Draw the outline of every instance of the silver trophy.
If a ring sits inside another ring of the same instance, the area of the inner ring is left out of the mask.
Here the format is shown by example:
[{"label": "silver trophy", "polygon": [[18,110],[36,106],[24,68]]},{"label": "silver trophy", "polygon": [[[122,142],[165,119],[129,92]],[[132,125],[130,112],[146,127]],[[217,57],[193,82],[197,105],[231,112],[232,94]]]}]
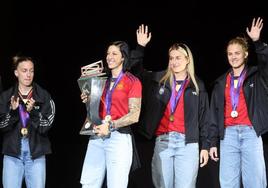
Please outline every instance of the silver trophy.
[{"label": "silver trophy", "polygon": [[99,116],[99,107],[101,99],[102,94],[104,89],[107,78],[103,72],[103,63],[101,60],[82,67],[81,70],[81,75],[79,79],[77,81],[81,92],[86,93],[89,97],[89,99],[87,103],[86,102],[87,115],[86,119],[80,131],[81,136],[82,135],[94,135],[93,125],[97,125],[101,124],[102,120]]}]

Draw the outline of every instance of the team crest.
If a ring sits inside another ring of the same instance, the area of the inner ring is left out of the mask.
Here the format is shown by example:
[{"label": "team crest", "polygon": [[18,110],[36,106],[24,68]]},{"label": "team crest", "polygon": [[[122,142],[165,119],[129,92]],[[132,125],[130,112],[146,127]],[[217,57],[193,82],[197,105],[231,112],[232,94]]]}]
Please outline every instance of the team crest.
[{"label": "team crest", "polygon": [[122,83],[118,83],[116,87],[116,89],[121,90],[125,87],[124,86]]}]

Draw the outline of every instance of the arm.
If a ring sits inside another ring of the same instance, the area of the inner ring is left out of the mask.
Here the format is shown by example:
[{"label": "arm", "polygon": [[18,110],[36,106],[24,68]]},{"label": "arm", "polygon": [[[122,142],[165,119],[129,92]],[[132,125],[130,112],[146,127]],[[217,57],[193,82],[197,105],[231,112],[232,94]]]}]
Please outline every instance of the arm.
[{"label": "arm", "polygon": [[115,128],[117,129],[118,128],[130,125],[134,123],[138,122],[141,108],[141,98],[130,98],[129,101],[129,113],[118,119],[113,121],[114,127]]},{"label": "arm", "polygon": [[268,79],[268,45],[260,41],[260,34],[263,27],[263,19],[259,18],[255,19],[255,17],[252,21],[252,23],[250,29],[246,27],[246,31],[249,37],[250,37],[254,44],[257,56],[257,58],[259,70],[261,77],[260,77],[265,87],[267,87]]},{"label": "arm", "polygon": [[54,102],[49,95],[44,101],[45,102],[39,105],[40,106],[36,105],[30,112],[30,125],[35,129],[41,134],[45,134],[50,129],[52,124],[54,120],[55,114],[55,106]]},{"label": "arm", "polygon": [[138,122],[140,113],[141,105],[141,98],[130,98],[129,101],[129,111],[127,114],[120,118],[116,120],[114,120],[110,122],[104,122],[104,123],[100,125],[94,126],[94,130],[97,135],[100,136],[100,137],[109,135],[110,131],[110,125],[115,130],[121,127],[128,126],[134,123]]},{"label": "arm", "polygon": [[199,96],[200,101],[199,104],[199,113],[200,131],[201,148],[200,155],[200,167],[201,167],[205,166],[208,162],[209,157],[208,156],[208,151],[209,147],[208,136],[209,116],[209,106],[208,95],[206,91],[204,90],[205,91],[200,91]]},{"label": "arm", "polygon": [[[16,100],[14,96],[12,96],[10,100],[9,100],[2,95],[0,98],[0,127],[1,131],[5,132],[10,130],[17,125],[17,124],[19,120],[19,110],[18,112],[19,99],[17,96]],[[9,102],[10,101],[10,104]]]},{"label": "arm", "polygon": [[216,102],[217,98],[215,92],[216,91],[215,88],[214,89],[211,96],[210,109],[210,125],[208,130],[209,130],[208,134],[209,134],[210,145],[210,149],[209,154],[212,160],[217,161],[218,161],[219,157],[218,159],[217,147],[217,143],[219,139],[219,130],[217,124],[218,124],[217,117],[217,109]]},{"label": "arm", "polygon": [[3,89],[1,77],[0,75],[0,95]]},{"label": "arm", "polygon": [[138,45],[137,45],[136,49],[131,51],[130,59],[129,70],[132,70],[136,75],[140,75],[143,70],[143,66],[142,64],[144,56],[144,49],[151,39],[151,32],[148,32],[148,26],[143,24],[141,25],[140,25],[136,32],[137,42]]}]

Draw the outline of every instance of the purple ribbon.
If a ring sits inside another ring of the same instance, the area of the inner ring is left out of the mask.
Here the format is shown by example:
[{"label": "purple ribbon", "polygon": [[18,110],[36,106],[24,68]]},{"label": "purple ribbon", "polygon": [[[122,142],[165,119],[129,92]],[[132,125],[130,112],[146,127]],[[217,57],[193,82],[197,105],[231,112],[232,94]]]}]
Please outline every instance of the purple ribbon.
[{"label": "purple ribbon", "polygon": [[187,81],[187,76],[182,83],[180,88],[176,96],[176,83],[175,76],[173,80],[172,90],[172,94],[170,99],[171,113],[172,114],[174,114],[176,108],[181,95],[182,95],[182,92]]},{"label": "purple ribbon", "polygon": [[231,72],[231,82],[230,91],[232,107],[232,110],[235,111],[238,105],[239,99],[239,93],[240,89],[242,86],[242,84],[245,78],[246,73],[246,69],[244,67],[244,70],[243,70],[238,78],[238,83],[236,88],[234,88],[234,82],[235,78],[233,74],[233,72]]},{"label": "purple ribbon", "polygon": [[110,115],[111,105],[112,98],[112,94],[117,85],[120,81],[122,78],[124,74],[123,75],[123,71],[121,71],[119,75],[116,79],[114,83],[112,88],[110,90],[110,86],[112,78],[110,78],[108,82],[106,84],[106,94],[105,98],[106,108],[106,114],[109,115]]},{"label": "purple ribbon", "polygon": [[22,126],[24,129],[27,125],[27,123],[29,119],[29,114],[22,105],[23,104],[19,104],[19,113],[22,125]]}]

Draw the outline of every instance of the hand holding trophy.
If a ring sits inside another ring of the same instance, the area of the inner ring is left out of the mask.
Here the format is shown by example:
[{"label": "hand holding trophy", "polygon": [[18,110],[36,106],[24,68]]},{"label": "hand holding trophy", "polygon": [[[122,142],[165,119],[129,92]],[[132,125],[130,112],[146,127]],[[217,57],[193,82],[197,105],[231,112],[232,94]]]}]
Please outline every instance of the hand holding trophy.
[{"label": "hand holding trophy", "polygon": [[96,125],[101,124],[101,120],[99,116],[99,106],[101,98],[101,95],[103,91],[107,77],[105,77],[105,73],[103,73],[103,63],[101,60],[82,67],[81,70],[81,75],[79,79],[78,80],[78,84],[81,91],[81,98],[82,102],[86,104],[87,112],[87,116],[85,121],[80,131],[81,136],[82,135],[94,135],[95,133],[94,128],[93,130],[94,125]]}]

